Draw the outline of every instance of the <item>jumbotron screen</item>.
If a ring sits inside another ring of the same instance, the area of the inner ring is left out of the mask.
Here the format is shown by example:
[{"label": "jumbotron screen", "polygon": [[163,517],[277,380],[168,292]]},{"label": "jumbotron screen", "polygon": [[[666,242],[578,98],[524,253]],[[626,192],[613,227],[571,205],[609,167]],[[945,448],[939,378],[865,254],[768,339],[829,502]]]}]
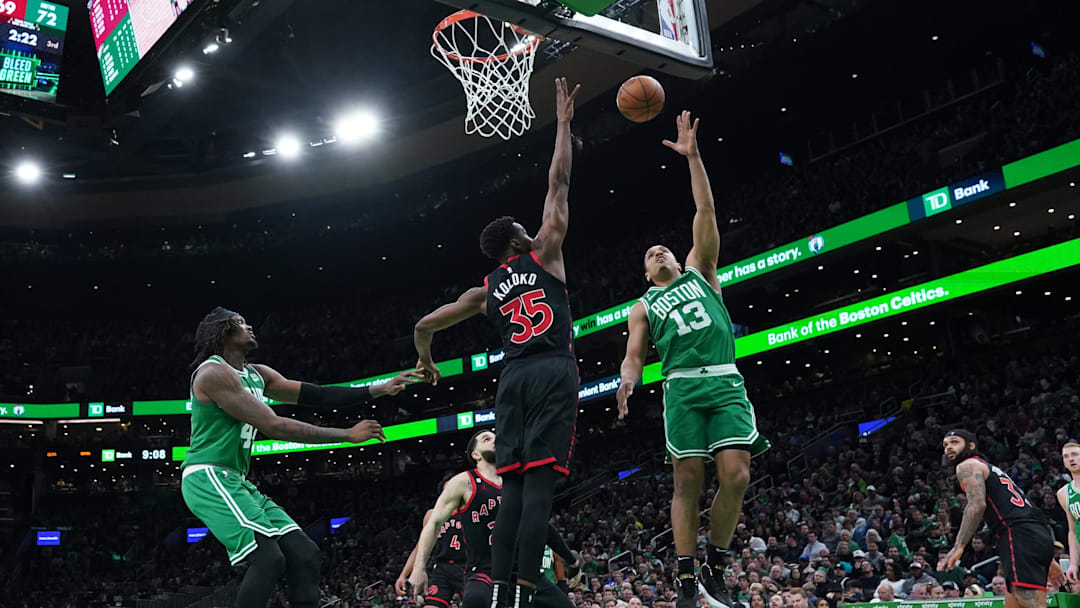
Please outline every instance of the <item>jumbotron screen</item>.
[{"label": "jumbotron screen", "polygon": [[92,30],[106,95],[110,94],[131,71],[140,60],[179,18],[183,11],[193,4],[196,0],[89,0],[88,6]]},{"label": "jumbotron screen", "polygon": [[0,41],[0,92],[54,104],[59,86],[61,65],[69,9],[66,5],[40,0],[0,0],[0,23],[2,27]]}]

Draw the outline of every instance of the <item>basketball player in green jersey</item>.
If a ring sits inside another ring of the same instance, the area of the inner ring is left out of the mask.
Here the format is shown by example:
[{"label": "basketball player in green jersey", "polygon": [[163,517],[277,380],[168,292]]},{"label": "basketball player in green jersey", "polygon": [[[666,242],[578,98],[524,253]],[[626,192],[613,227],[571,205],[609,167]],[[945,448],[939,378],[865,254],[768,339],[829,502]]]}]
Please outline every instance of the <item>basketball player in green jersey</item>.
[{"label": "basketball player in green jersey", "polygon": [[367,419],[347,429],[320,427],[277,415],[264,401],[268,399],[307,406],[329,408],[349,407],[383,395],[397,395],[407,384],[421,380],[417,371],[404,372],[383,384],[367,388],[323,387],[287,379],[267,365],[248,364],[245,356],[258,345],[251,328],[240,314],[217,307],[201,321],[195,334],[196,352],[191,379],[191,446],[186,454],[182,477],[182,495],[188,507],[225,546],[232,566],[246,561],[249,565],[239,588],[235,605],[239,608],[264,608],[282,574],[287,577],[290,606],[315,608],[319,601],[320,554],[316,545],[282,509],[243,478],[248,472],[254,437],[258,431],[270,438],[312,444],[345,442],[360,443],[372,439],[386,440],[380,424]]},{"label": "basketball player in green jersey", "polygon": [[1069,566],[1066,573],[1067,580],[1071,585],[1080,583],[1080,535],[1080,443],[1070,441],[1065,443],[1062,449],[1063,464],[1073,477],[1069,483],[1057,491],[1057,498],[1060,506],[1065,511],[1068,523],[1068,534]]},{"label": "basketball player in green jersey", "polygon": [[696,140],[698,120],[691,121],[690,113],[685,111],[676,118],[678,141],[662,143],[687,158],[696,213],[693,220],[693,246],[686,260],[685,273],[670,250],[660,244],[647,249],[644,260],[645,276],[653,285],[630,311],[627,351],[621,367],[621,385],[616,395],[620,419],[628,414],[627,402],[640,378],[651,337],[662,359],[666,445],[674,470],[674,493],[671,509],[673,532],[678,558],[679,608],[695,606],[698,586],[694,576],[694,558],[699,518],[698,502],[702,493],[706,460],[714,460],[719,484],[711,509],[711,527],[707,558],[698,576],[707,597],[713,605],[734,608],[737,604],[725,587],[722,574],[748,482],[750,459],[768,449],[769,443],[756,429],[754,410],[747,397],[743,378],[736,369],[733,327],[722,298],[716,273],[720,241],[712,193]]}]

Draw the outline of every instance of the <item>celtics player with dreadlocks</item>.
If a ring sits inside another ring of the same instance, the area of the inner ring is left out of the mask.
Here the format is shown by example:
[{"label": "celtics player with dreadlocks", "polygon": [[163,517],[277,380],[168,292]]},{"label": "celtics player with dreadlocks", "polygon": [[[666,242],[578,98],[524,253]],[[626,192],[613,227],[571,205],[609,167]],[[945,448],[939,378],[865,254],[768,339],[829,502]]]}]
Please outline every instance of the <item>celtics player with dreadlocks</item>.
[{"label": "celtics player with dreadlocks", "polygon": [[386,440],[380,424],[367,419],[347,429],[320,427],[277,415],[265,402],[269,399],[319,408],[343,408],[361,404],[371,399],[400,393],[405,385],[422,379],[416,371],[403,372],[386,383],[367,388],[323,387],[287,379],[267,365],[247,363],[247,354],[258,346],[253,331],[241,315],[217,306],[202,321],[195,332],[196,352],[190,381],[191,443],[183,465],[182,495],[188,507],[226,548],[232,566],[245,562],[249,565],[237,592],[237,608],[264,608],[282,575],[287,576],[289,603],[295,608],[316,607],[319,601],[320,557],[318,547],[281,508],[246,480],[254,437],[258,431],[272,439],[318,444],[345,442],[360,443],[371,439]]},{"label": "celtics player with dreadlocks", "polygon": [[703,487],[706,460],[715,460],[719,487],[712,504],[708,553],[697,577],[706,596],[714,606],[732,608],[738,605],[726,588],[722,574],[748,482],[750,459],[768,450],[769,442],[757,432],[753,407],[747,397],[743,378],[736,367],[733,329],[716,274],[720,242],[712,192],[696,139],[698,122],[686,110],[676,117],[678,139],[662,143],[687,158],[696,213],[693,220],[693,246],[686,260],[686,273],[668,248],[659,244],[648,249],[644,257],[645,276],[653,285],[630,310],[627,351],[621,367],[621,385],[617,393],[619,419],[628,415],[627,401],[641,377],[650,337],[656,346],[662,361],[666,447],[674,469],[674,494],[671,507],[672,526],[678,561],[678,608],[695,606],[698,587],[693,571],[699,518],[698,504]]}]

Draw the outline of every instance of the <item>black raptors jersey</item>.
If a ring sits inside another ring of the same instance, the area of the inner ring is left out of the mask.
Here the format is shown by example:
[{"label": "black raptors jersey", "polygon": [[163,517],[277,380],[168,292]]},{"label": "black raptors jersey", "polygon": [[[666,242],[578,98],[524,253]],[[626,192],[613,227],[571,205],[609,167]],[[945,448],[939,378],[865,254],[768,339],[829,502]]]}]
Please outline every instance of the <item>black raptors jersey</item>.
[{"label": "black raptors jersey", "polygon": [[989,477],[985,480],[987,509],[984,514],[984,520],[991,532],[996,535],[1006,528],[1025,523],[1046,524],[1047,520],[1042,510],[1032,505],[1023,492],[1003,470],[978,457],[972,458],[984,463],[989,468]]},{"label": "black raptors jersey", "polygon": [[440,529],[431,558],[433,563],[442,563],[465,564],[466,553],[464,547],[464,532],[461,520],[453,515]]},{"label": "black raptors jersey", "polygon": [[565,353],[572,357],[572,321],[565,284],[546,271],[539,262],[535,251],[525,255],[512,257],[487,276],[484,281],[487,292],[487,315],[500,332],[507,361],[542,353]]},{"label": "black raptors jersey", "polygon": [[476,567],[486,569],[491,567],[491,553],[492,533],[501,499],[501,487],[486,479],[475,469],[469,471],[469,475],[472,493],[469,502],[455,514],[461,520],[466,542],[467,565],[470,569]]}]

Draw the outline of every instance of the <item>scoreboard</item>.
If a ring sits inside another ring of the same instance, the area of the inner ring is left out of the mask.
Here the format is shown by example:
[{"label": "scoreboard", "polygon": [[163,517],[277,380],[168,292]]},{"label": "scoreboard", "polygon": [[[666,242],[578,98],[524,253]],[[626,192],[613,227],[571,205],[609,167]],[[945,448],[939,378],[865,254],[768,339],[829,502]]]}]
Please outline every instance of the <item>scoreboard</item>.
[{"label": "scoreboard", "polygon": [[89,0],[90,21],[106,95],[111,93],[175,22],[195,0]]},{"label": "scoreboard", "polygon": [[69,9],[63,4],[42,0],[0,0],[0,92],[40,101],[55,103],[60,81],[60,74]]}]

